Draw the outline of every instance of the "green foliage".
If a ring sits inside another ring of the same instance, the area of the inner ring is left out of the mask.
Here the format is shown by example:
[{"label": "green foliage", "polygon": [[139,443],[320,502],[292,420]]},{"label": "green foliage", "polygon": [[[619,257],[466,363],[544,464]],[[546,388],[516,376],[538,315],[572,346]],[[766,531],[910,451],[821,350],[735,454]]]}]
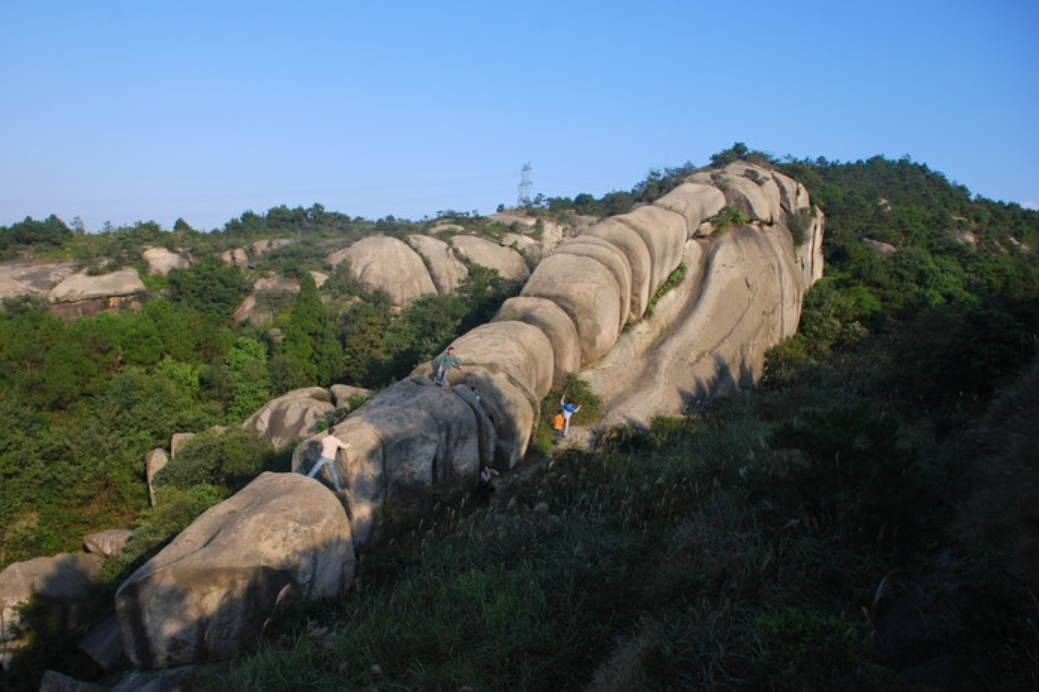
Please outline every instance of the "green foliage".
[{"label": "green foliage", "polygon": [[40,251],[45,251],[50,248],[60,248],[73,237],[73,232],[62,221],[52,214],[42,221],[35,220],[27,216],[23,221],[13,224],[9,227],[0,227],[0,259],[13,259],[21,252],[30,248]]},{"label": "green foliage", "polygon": [[178,447],[177,454],[155,477],[155,486],[168,485],[187,490],[200,484],[222,487],[232,493],[243,487],[265,469],[271,450],[269,444],[252,430],[236,428],[227,431],[211,430],[200,433],[185,442],[182,447]]},{"label": "green foliage", "polygon": [[308,272],[300,277],[300,291],[292,307],[282,346],[282,355],[301,375],[296,386],[328,386],[342,369],[342,349],[335,335],[335,325],[321,300],[313,278]]},{"label": "green foliage", "polygon": [[376,385],[379,381],[380,374],[389,358],[388,348],[385,339],[385,334],[390,318],[388,298],[383,294],[383,300],[362,301],[353,303],[340,315],[338,330],[343,346],[345,361],[343,375],[346,382],[358,386],[370,387]]},{"label": "green foliage", "polygon": [[806,612],[791,606],[781,610],[758,617],[755,622],[755,628],[763,643],[759,663],[771,681],[771,689],[797,692],[806,688],[815,689],[827,689],[834,680],[854,680],[857,672],[865,659],[871,644],[862,620]]},{"label": "green foliage", "polygon": [[688,269],[685,263],[681,262],[660,287],[648,303],[644,313],[645,317],[652,316],[660,299],[676,286],[680,284],[684,279]]},{"label": "green foliage", "polygon": [[459,296],[429,294],[418,297],[403,310],[390,324],[385,333],[385,341],[388,357],[383,376],[384,383],[407,376],[420,362],[430,360],[444,350],[455,337],[468,311],[466,303]]},{"label": "green foliage", "polygon": [[723,232],[734,226],[739,227],[749,223],[749,219],[743,212],[736,208],[726,205],[715,216],[705,220],[714,226],[717,232]]},{"label": "green foliage", "polygon": [[458,333],[465,333],[491,320],[506,299],[517,294],[522,287],[522,282],[507,281],[500,276],[497,270],[476,264],[471,264],[467,278],[458,286],[457,295],[467,303],[467,313],[457,327]]},{"label": "green foliage", "polygon": [[562,400],[582,408],[571,416],[571,425],[576,426],[592,425],[600,419],[604,413],[602,399],[591,390],[587,382],[581,379],[578,374],[570,372],[566,376],[561,387],[555,388],[541,401],[541,414],[536,426],[534,438],[531,445],[531,457],[547,455],[555,440],[555,434],[551,427],[551,419],[561,411]]},{"label": "green foliage", "polygon": [[238,269],[224,266],[215,256],[205,256],[188,269],[175,269],[170,271],[167,277],[169,289],[169,298],[173,303],[186,305],[205,315],[222,322],[228,321],[238,305],[249,291],[244,277]]},{"label": "green foliage", "polygon": [[900,333],[894,345],[894,363],[889,376],[890,385],[904,397],[919,400],[933,406],[954,405],[976,408],[980,402],[987,402],[998,389],[1036,357],[1036,343],[1034,334],[1014,316],[991,305],[959,309],[942,305],[919,313]]},{"label": "green foliage", "polygon": [[795,249],[799,248],[805,244],[809,239],[809,233],[813,219],[813,210],[807,207],[802,207],[787,215],[787,222],[791,233],[793,244]]},{"label": "green foliage", "polygon": [[267,366],[267,354],[265,346],[254,338],[241,336],[236,341],[234,346],[226,355],[222,364],[216,365],[210,370],[213,381],[219,382],[223,390],[223,399],[226,409],[226,421],[230,423],[242,421],[259,409],[272,398],[270,376]]}]

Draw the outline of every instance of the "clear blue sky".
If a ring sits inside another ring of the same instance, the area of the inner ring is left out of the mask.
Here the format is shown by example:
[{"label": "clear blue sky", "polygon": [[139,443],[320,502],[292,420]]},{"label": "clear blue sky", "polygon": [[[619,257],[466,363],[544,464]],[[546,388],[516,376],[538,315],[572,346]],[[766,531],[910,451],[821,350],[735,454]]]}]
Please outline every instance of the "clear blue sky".
[{"label": "clear blue sky", "polygon": [[207,231],[245,212],[314,204],[353,216],[419,219],[447,209],[491,214],[499,204],[515,205],[523,165],[530,162],[533,195],[562,196],[630,189],[652,169],[709,162],[709,157],[737,142],[771,154],[845,161],[907,155],[987,198],[1035,205],[1039,198],[1039,0],[707,1],[397,1],[196,2],[0,0],[0,225],[56,214],[68,224],[78,215],[90,230],[152,219],[168,229],[178,217]]}]

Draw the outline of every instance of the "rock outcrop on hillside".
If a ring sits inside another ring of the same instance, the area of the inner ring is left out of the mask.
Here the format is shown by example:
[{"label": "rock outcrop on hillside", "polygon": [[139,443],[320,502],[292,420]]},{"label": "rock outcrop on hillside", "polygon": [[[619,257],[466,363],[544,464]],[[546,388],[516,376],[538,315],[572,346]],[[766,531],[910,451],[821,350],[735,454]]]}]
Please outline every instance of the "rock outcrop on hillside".
[{"label": "rock outcrop on hillside", "polygon": [[[410,377],[376,394],[336,426],[336,436],[353,444],[336,462],[350,519],[328,489],[305,476],[319,453],[316,434],[295,447],[292,474],[265,474],[231,499],[213,508],[122,586],[117,597],[120,622],[129,655],[137,665],[162,666],[229,656],[249,646],[260,625],[256,618],[282,602],[282,594],[328,596],[349,581],[333,565],[353,574],[353,546],[370,547],[378,541],[383,504],[395,499],[403,502],[436,486],[469,480],[483,462],[512,469],[526,452],[545,395],[570,372],[579,371],[606,403],[608,421],[645,425],[656,415],[677,413],[706,399],[756,382],[762,375],[765,350],[796,331],[805,290],[821,276],[823,217],[801,185],[779,173],[737,162],[720,171],[698,173],[658,201],[588,227],[580,236],[566,241],[535,267],[519,297],[505,302],[495,320],[460,337],[454,345],[463,367],[454,369],[447,387],[433,385],[431,363],[420,364]],[[716,227],[712,220],[726,205],[741,210],[750,221],[739,227]],[[684,261],[686,280],[658,298],[652,317],[646,313],[656,294]],[[315,526],[327,526],[330,535],[317,538]],[[317,581],[316,572],[332,575]]]},{"label": "rock outcrop on hillside", "polygon": [[349,275],[365,292],[380,289],[386,292],[392,305],[399,308],[405,307],[416,298],[424,294],[435,293],[436,288],[420,256],[404,242],[390,236],[378,235],[362,239],[328,257],[333,266],[344,260],[349,260]]},{"label": "rock outcrop on hillside", "polygon": [[302,599],[336,597],[352,584],[355,568],[355,556],[346,513],[337,499],[317,482],[299,474],[276,474],[267,472],[229,499],[206,511],[159,554],[136,571],[116,592],[116,611],[126,653],[134,665],[141,667],[165,667],[203,661],[224,659],[254,647],[265,624],[276,611]]},{"label": "rock outcrop on hillside", "polygon": [[0,262],[0,299],[14,298],[27,295],[41,297],[46,297],[50,292],[52,288],[73,274],[77,265],[71,262],[43,265],[38,265],[29,261],[12,261],[10,262]]},{"label": "rock outcrop on hillside", "polygon": [[157,247],[155,248],[147,248],[142,252],[142,256],[148,264],[148,270],[149,274],[165,276],[170,271],[176,269],[180,270],[187,269],[190,265],[190,259],[178,252],[174,252],[165,248]]},{"label": "rock outcrop on hillside", "polygon": [[330,422],[335,407],[330,401],[328,391],[320,387],[310,387],[291,391],[269,402],[253,414],[242,424],[243,428],[254,430],[265,436],[275,449],[281,449],[295,440],[312,432],[317,424]]},{"label": "rock outcrop on hillside", "polygon": [[428,271],[437,291],[442,295],[454,293],[461,284],[468,276],[468,267],[456,256],[448,243],[435,237],[417,234],[408,236],[408,241],[425,260],[428,265]]},{"label": "rock outcrop on hillside", "polygon": [[85,270],[70,276],[59,283],[48,294],[49,301],[53,303],[71,302],[118,296],[126,296],[142,292],[146,289],[136,269],[129,267],[107,274],[91,276]]},{"label": "rock outcrop on hillside", "polygon": [[[409,382],[380,393],[337,426],[337,434],[354,442],[340,470],[351,481],[349,497],[356,541],[366,546],[378,538],[377,510],[402,484],[431,486],[450,478],[443,469],[466,469],[471,463],[453,460],[458,439],[492,434],[493,460],[499,468],[512,468],[525,453],[544,395],[569,372],[579,371],[606,403],[607,422],[645,426],[657,415],[678,413],[714,396],[756,383],[762,376],[765,350],[796,331],[805,290],[822,275],[822,215],[799,183],[773,171],[738,162],[720,171],[697,173],[657,202],[602,221],[563,243],[536,267],[518,297],[505,302],[495,320],[459,338],[454,345],[465,370],[452,375],[451,393],[478,386],[482,408],[494,425],[485,432],[468,411],[444,417],[448,399],[436,389],[410,399],[398,396],[399,390],[426,392],[417,383],[431,380],[432,365],[420,364]],[[686,266],[686,280],[660,298],[652,317],[645,317],[649,302],[683,261]],[[726,206],[742,211],[750,222],[740,227],[715,228],[711,220]],[[451,242],[477,248],[478,243],[455,236]],[[803,242],[795,246],[792,225]]]},{"label": "rock outcrop on hillside", "polygon": [[452,238],[451,242],[457,253],[465,260],[471,264],[476,264],[497,270],[500,276],[509,281],[523,281],[530,275],[530,270],[523,258],[514,248],[495,243],[481,237],[470,235],[457,235]]}]

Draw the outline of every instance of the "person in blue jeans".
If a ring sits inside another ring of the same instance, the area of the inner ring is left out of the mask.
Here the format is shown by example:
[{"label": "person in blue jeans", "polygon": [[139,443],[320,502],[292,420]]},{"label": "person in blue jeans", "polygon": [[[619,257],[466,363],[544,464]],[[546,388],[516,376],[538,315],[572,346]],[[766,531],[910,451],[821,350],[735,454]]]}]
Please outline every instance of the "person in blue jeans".
[{"label": "person in blue jeans", "polygon": [[437,359],[436,376],[436,384],[439,386],[445,386],[448,381],[449,372],[452,367],[457,367],[460,371],[464,371],[459,359],[454,353],[454,347],[452,346]]},{"label": "person in blue jeans", "polygon": [[327,466],[336,491],[341,489],[340,482],[335,467],[335,457],[340,449],[346,450],[350,445],[350,441],[344,442],[335,437],[335,428],[333,427],[328,429],[328,434],[320,440],[321,450],[320,458],[307,475],[311,478],[315,477],[322,467]]},{"label": "person in blue jeans", "polygon": [[581,406],[579,405],[574,407],[572,403],[567,403],[564,396],[561,399],[562,411],[564,419],[563,437],[567,436],[569,431],[571,416],[580,410]]}]

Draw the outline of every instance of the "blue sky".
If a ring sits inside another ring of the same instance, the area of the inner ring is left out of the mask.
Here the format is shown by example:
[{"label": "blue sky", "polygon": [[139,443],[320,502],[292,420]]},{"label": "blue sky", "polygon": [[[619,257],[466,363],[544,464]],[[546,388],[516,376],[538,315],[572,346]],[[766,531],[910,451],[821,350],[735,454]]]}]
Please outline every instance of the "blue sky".
[{"label": "blue sky", "polygon": [[326,209],[373,219],[388,215],[417,220],[450,209],[488,214],[516,203],[523,164],[530,163],[533,195],[560,196],[628,190],[654,169],[709,162],[710,156],[737,143],[775,155],[853,161],[877,155],[911,158],[990,199],[1035,205],[1039,193],[1039,0],[757,1],[555,2],[269,1],[65,2],[0,0],[0,225],[56,214],[69,224],[78,215],[89,230],[153,220],[169,229],[180,216],[198,230],[218,228],[244,211],[323,204]]}]

